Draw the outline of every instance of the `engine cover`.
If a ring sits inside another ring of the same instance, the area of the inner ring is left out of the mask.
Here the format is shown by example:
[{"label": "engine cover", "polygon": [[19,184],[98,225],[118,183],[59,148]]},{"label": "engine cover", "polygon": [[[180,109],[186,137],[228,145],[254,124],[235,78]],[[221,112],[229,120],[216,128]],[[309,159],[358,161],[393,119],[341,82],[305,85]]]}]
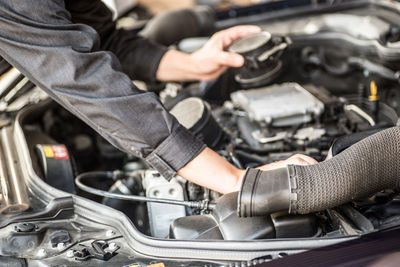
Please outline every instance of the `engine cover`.
[{"label": "engine cover", "polygon": [[310,122],[314,116],[319,116],[324,111],[324,104],[300,85],[296,83],[285,83],[281,85],[274,85],[258,89],[247,90],[238,91],[231,94],[231,98],[235,106],[236,106],[246,111],[250,119],[260,122],[265,122],[274,126],[288,126],[297,124]]}]

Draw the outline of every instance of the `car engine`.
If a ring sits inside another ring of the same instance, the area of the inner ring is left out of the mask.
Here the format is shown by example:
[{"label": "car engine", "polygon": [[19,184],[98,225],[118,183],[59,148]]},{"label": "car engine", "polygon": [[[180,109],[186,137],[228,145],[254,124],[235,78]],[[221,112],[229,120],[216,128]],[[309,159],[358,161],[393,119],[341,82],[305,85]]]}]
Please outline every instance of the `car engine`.
[{"label": "car engine", "polygon": [[[171,83],[147,87],[159,94],[161,100],[180,123],[238,168],[251,168],[284,159],[299,153],[307,155],[321,162],[337,155],[359,141],[382,130],[398,125],[400,108],[400,26],[377,17],[363,14],[333,13],[262,23],[263,32],[236,41],[227,50],[245,56],[245,65],[238,69],[229,69],[219,78],[211,82]],[[158,238],[193,240],[241,240],[315,237],[322,238],[356,235],[399,224],[399,192],[390,187],[365,199],[360,199],[329,209],[307,214],[273,213],[269,215],[243,218],[237,216],[237,194],[222,195],[187,181],[178,176],[168,182],[142,160],[119,151],[74,116],[52,101],[41,101],[31,107],[32,113],[25,120],[23,127],[30,149],[35,170],[44,181],[55,187],[106,205],[125,213],[141,233]],[[201,47],[202,38],[191,38],[176,42],[176,48],[184,50],[185,44],[191,42]],[[69,156],[50,162],[45,156],[49,149],[53,152]],[[347,27],[350,23],[358,27]]]}]

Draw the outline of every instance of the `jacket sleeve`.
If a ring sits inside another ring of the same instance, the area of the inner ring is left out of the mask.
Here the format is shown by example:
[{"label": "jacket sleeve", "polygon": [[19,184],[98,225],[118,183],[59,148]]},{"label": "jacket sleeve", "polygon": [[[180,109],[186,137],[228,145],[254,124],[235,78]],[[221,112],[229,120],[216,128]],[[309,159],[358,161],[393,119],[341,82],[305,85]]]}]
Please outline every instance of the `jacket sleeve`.
[{"label": "jacket sleeve", "polygon": [[99,50],[99,36],[93,28],[82,24],[72,24],[69,12],[65,9],[64,0],[1,0],[0,5],[0,55],[45,91],[54,99],[88,124],[115,146],[128,153],[144,158],[167,179],[173,177],[176,172],[202,151],[205,146],[181,125],[176,120],[163,106],[153,93],[145,92],[135,88],[128,76],[122,72],[120,63],[113,53]]},{"label": "jacket sleeve", "polygon": [[140,80],[148,82],[156,82],[156,72],[161,59],[164,54],[167,50],[167,48],[123,29],[116,29],[116,24],[113,20],[112,12],[106,7],[102,1],[98,0],[65,0],[66,9],[70,12],[72,22],[78,24],[85,24],[90,26],[96,30],[100,38],[100,49],[113,52],[121,63],[122,69],[132,80]]}]

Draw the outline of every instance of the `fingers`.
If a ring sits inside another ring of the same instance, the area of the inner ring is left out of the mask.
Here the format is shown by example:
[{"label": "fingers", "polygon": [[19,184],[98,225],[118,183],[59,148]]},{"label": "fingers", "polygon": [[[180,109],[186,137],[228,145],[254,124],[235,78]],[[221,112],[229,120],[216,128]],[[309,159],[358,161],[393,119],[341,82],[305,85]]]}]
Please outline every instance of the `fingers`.
[{"label": "fingers", "polygon": [[[317,164],[318,162],[314,159],[308,156],[301,154],[297,154],[291,157],[286,161],[288,161],[295,162],[291,164],[298,165],[308,165]],[[296,164],[297,163],[299,164]]]},{"label": "fingers", "polygon": [[221,51],[218,55],[216,60],[219,64],[230,67],[241,67],[244,63],[244,59],[240,54],[226,52],[222,50],[232,44],[232,42],[247,35],[257,33],[261,31],[260,27],[252,25],[241,25],[243,26],[238,26],[227,29],[219,32],[214,35],[213,38],[216,45],[220,47]]},{"label": "fingers", "polygon": [[213,80],[226,70],[227,67],[241,67],[244,63],[244,59],[241,55],[225,51],[223,50],[234,41],[240,38],[250,34],[256,33],[261,31],[261,28],[257,26],[247,25],[243,26],[238,26],[227,29],[214,34],[208,42],[201,48],[197,51],[191,54],[190,57],[193,63],[193,66],[201,66],[200,72],[198,67],[195,72],[197,77],[195,78],[204,81]]},{"label": "fingers", "polygon": [[286,161],[278,161],[276,162],[275,162],[261,166],[260,166],[256,168],[264,171],[266,171],[271,170],[284,167],[288,165],[284,162]]},{"label": "fingers", "polygon": [[241,67],[244,63],[244,59],[241,55],[233,53],[221,51],[217,56],[216,61],[220,64],[224,66],[231,67]]},{"label": "fingers", "polygon": [[220,40],[223,47],[224,48],[228,47],[232,42],[238,39],[248,35],[256,33],[261,32],[261,28],[259,26],[251,25],[240,25],[242,26],[237,26],[224,30],[221,31],[215,34],[214,37],[215,38]]},{"label": "fingers", "polygon": [[207,81],[211,81],[215,79],[221,75],[222,73],[226,71],[227,67],[220,67],[218,70],[214,71],[215,72],[201,74],[199,77],[199,80],[207,82]]},{"label": "fingers", "polygon": [[304,166],[309,165],[311,164],[307,161],[301,158],[290,158],[286,160],[285,161],[285,165],[300,165]]},{"label": "fingers", "polygon": [[300,154],[297,154],[287,159],[275,162],[261,166],[256,169],[258,169],[266,171],[278,168],[286,167],[288,165],[301,165],[303,166],[317,164],[318,162],[314,159],[308,156]]}]

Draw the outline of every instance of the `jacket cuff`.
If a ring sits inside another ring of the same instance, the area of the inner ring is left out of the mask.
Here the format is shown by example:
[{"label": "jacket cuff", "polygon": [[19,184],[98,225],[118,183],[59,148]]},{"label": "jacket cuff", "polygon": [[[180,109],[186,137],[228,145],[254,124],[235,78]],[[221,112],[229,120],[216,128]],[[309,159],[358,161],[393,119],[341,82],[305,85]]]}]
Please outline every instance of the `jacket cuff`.
[{"label": "jacket cuff", "polygon": [[176,176],[177,172],[205,149],[206,145],[198,139],[183,126],[179,125],[173,133],[166,139],[150,154],[144,159],[154,168],[158,170],[165,179],[169,180]]},{"label": "jacket cuff", "polygon": [[148,73],[146,78],[146,73],[145,76],[143,80],[153,83],[157,82],[156,76],[158,68],[162,58],[164,55],[168,50],[168,48],[154,43],[150,41],[149,42],[149,47],[148,49],[152,51],[148,54],[152,56],[147,57],[148,63],[143,64],[146,66],[147,65],[149,69],[148,69],[147,73]]}]

